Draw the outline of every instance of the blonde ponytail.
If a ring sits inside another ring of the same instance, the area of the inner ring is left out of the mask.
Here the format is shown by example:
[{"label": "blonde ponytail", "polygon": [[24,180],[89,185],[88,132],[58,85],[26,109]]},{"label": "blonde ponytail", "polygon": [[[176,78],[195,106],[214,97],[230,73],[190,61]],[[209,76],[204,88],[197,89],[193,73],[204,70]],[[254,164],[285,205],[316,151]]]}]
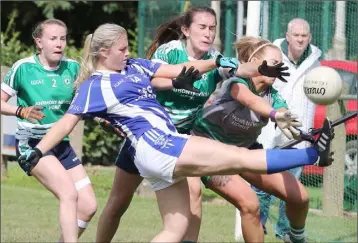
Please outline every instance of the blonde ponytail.
[{"label": "blonde ponytail", "polygon": [[79,87],[83,81],[87,80],[91,74],[95,71],[94,59],[91,50],[91,46],[92,42],[93,34],[89,34],[86,38],[85,40],[82,57],[80,61],[80,69],[79,74],[75,82],[75,88],[79,88]]},{"label": "blonde ponytail", "polygon": [[81,84],[83,82],[88,79],[93,72],[97,69],[97,65],[99,58],[99,53],[101,48],[110,49],[122,36],[127,34],[126,30],[122,27],[115,24],[108,23],[101,25],[95,30],[93,34],[89,34],[86,38],[83,50],[83,54],[81,60],[81,64],[80,71],[75,83],[75,88],[78,88]]}]

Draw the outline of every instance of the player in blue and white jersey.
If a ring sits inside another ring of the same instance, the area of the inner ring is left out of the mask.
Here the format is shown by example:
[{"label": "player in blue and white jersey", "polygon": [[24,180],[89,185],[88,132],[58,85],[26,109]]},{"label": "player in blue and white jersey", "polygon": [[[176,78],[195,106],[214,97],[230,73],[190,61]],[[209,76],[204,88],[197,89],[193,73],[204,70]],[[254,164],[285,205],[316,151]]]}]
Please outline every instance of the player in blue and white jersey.
[{"label": "player in blue and white jersey", "polygon": [[[205,138],[179,134],[176,130],[168,115],[155,98],[155,87],[150,82],[153,77],[173,78],[181,72],[183,64],[179,65],[169,65],[156,63],[142,59],[129,59],[127,34],[124,28],[114,24],[105,24],[98,27],[85,46],[84,55],[85,65],[81,67],[79,82],[80,86],[66,115],[58,122],[52,128],[36,147],[28,150],[24,155],[19,158],[19,162],[34,167],[44,153],[53,147],[65,136],[70,133],[75,126],[81,119],[83,115],[96,116],[110,121],[112,125],[122,129],[127,135],[127,155],[131,157],[128,163],[134,163],[142,177],[147,178],[156,194],[163,222],[163,230],[152,239],[156,242],[180,242],[186,234],[190,216],[189,193],[186,177],[193,176],[237,174],[246,171],[269,174],[308,164],[316,164],[320,166],[325,166],[330,153],[330,141],[333,136],[330,129],[322,130],[327,139],[325,150],[319,151],[313,148],[297,150],[250,150],[228,145]],[[159,88],[189,88],[197,77],[195,70],[191,75],[189,70],[189,74],[182,72],[177,80],[164,79]],[[188,64],[198,68],[200,72],[206,72],[211,68],[215,68],[215,60],[193,61]],[[290,115],[281,118],[281,123],[290,128],[293,120]],[[286,161],[285,157],[292,157],[291,161]],[[234,62],[219,62],[229,64]]]}]

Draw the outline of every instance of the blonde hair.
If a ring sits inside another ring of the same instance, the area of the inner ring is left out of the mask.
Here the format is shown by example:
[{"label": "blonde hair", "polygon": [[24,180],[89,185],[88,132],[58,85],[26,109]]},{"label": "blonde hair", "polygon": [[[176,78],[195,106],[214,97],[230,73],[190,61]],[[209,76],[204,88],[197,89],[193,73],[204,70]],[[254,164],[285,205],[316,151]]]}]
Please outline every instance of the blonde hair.
[{"label": "blonde hair", "polygon": [[56,25],[64,27],[66,31],[66,35],[67,33],[67,28],[66,24],[62,21],[58,19],[49,19],[42,21],[35,25],[35,26],[32,33],[32,37],[34,41],[36,48],[38,48],[35,39],[37,38],[41,38],[43,34],[44,28],[47,25]]},{"label": "blonde hair", "polygon": [[83,50],[83,54],[81,60],[81,65],[79,73],[75,83],[75,87],[78,88],[82,82],[89,78],[89,77],[96,69],[100,51],[101,48],[110,49],[121,37],[127,33],[124,28],[115,24],[107,23],[101,25],[95,30],[93,34],[89,34],[86,38]]},{"label": "blonde hair", "polygon": [[238,54],[238,59],[240,63],[244,63],[248,62],[254,57],[261,58],[264,54],[268,46],[275,48],[279,50],[277,46],[273,44],[269,41],[265,39],[258,37],[247,36],[242,38],[234,44],[234,48],[235,48]]}]

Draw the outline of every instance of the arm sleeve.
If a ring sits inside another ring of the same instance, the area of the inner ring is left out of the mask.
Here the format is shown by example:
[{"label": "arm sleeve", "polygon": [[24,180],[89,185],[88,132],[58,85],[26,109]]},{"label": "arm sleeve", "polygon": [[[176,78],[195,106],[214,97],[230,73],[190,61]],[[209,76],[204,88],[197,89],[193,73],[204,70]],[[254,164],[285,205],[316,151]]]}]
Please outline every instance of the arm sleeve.
[{"label": "arm sleeve", "polygon": [[156,62],[166,64],[176,64],[179,62],[178,58],[178,54],[176,50],[175,49],[171,49],[169,46],[165,45],[160,45],[153,55],[151,59]]},{"label": "arm sleeve", "polygon": [[161,65],[162,64],[151,60],[144,59],[138,58],[137,57],[136,61],[140,66],[140,67],[143,71],[145,75],[149,77],[151,79],[152,77],[157,71]]},{"label": "arm sleeve", "polygon": [[282,97],[277,90],[272,87],[270,89],[272,96],[273,101],[273,105],[272,105],[275,110],[279,109],[280,108],[284,108],[288,109],[288,106],[286,102]]},{"label": "arm sleeve", "polygon": [[21,86],[21,64],[18,62],[11,67],[11,68],[6,75],[3,82],[1,84],[1,90],[11,96],[15,96],[18,92]]},{"label": "arm sleeve", "polygon": [[223,85],[225,85],[226,91],[228,93],[230,93],[231,88],[232,84],[236,83],[240,83],[245,85],[246,86],[250,89],[251,89],[247,81],[243,79],[235,77],[231,78],[226,81],[225,81]]},{"label": "arm sleeve", "polygon": [[86,113],[86,108],[88,111],[88,101],[89,101],[88,97],[87,93],[88,94],[90,87],[87,86],[89,85],[82,84],[79,89],[77,89],[71,103],[69,108],[67,111],[67,113],[78,115],[82,115]]}]

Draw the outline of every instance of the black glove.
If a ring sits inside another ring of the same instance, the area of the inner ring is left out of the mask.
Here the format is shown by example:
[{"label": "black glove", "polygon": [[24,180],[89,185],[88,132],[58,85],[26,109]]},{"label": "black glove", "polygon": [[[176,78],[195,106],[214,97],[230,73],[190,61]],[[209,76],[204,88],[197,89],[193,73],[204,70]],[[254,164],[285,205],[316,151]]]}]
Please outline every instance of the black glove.
[{"label": "black glove", "polygon": [[283,76],[289,76],[291,75],[287,72],[282,72],[290,69],[287,67],[283,67],[284,63],[282,63],[282,62],[273,66],[268,66],[266,60],[263,61],[263,62],[258,68],[259,73],[265,76],[270,77],[276,77],[282,81],[284,82],[288,82],[287,81]]},{"label": "black glove", "polygon": [[25,151],[23,155],[21,155],[18,159],[19,164],[23,169],[29,173],[32,169],[32,168],[36,166],[36,165],[42,157],[43,155],[41,151],[38,148],[34,147],[36,148],[31,148]]},{"label": "black glove", "polygon": [[200,76],[199,71],[192,66],[186,72],[186,67],[183,68],[181,72],[176,78],[172,80],[172,84],[174,88],[179,89],[184,89],[195,92],[196,93],[200,93],[200,90],[197,89],[193,86],[194,82],[201,79],[201,74]]}]

